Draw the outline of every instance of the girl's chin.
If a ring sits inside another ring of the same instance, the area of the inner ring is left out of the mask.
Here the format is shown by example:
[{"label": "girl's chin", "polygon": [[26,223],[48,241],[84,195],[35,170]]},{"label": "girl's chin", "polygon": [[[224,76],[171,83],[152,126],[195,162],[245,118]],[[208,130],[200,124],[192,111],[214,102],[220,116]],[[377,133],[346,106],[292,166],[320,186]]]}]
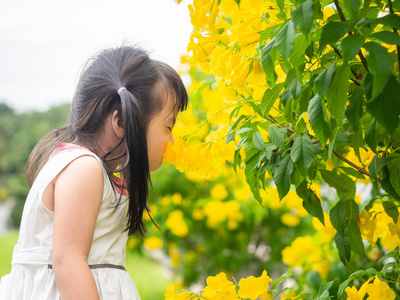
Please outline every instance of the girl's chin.
[{"label": "girl's chin", "polygon": [[150,173],[157,171],[161,166],[162,165],[162,161],[161,160],[158,162],[154,162],[154,161],[149,163],[149,169]]}]

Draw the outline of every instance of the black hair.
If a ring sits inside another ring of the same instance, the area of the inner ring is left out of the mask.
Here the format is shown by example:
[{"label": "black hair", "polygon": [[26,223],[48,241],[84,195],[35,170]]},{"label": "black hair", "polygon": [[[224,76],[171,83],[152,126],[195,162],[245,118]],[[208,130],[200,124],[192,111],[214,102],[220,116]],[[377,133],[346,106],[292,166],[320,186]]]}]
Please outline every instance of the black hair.
[{"label": "black hair", "polygon": [[[151,183],[148,158],[147,139],[147,131],[150,120],[164,107],[167,97],[174,100],[174,108],[181,111],[186,109],[188,100],[187,93],[181,78],[176,71],[165,63],[153,59],[143,50],[129,45],[115,48],[103,50],[88,60],[81,74],[73,99],[68,124],[53,130],[43,137],[37,144],[29,157],[27,172],[28,180],[31,185],[38,173],[59,143],[65,141],[69,141],[86,147],[96,153],[99,148],[99,138],[107,115],[117,110],[122,123],[124,134],[123,142],[127,150],[120,158],[126,155],[126,164],[117,170],[110,168],[108,163],[117,158],[108,158],[119,145],[101,158],[113,185],[126,190],[129,196],[127,229],[129,236],[138,232],[143,236],[146,231],[142,218],[143,212],[147,210],[148,187]],[[112,172],[121,172],[124,180],[124,185],[118,184]],[[119,96],[118,91],[122,86],[127,89],[121,91]],[[120,196],[118,203],[122,200]]]}]

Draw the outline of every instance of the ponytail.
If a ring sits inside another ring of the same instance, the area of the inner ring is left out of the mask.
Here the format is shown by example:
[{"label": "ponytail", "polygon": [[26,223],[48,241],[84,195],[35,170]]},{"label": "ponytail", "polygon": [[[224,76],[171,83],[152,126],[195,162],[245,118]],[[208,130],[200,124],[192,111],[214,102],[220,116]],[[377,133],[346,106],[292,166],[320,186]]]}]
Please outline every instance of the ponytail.
[{"label": "ponytail", "polygon": [[144,119],[145,117],[139,102],[128,90],[120,92],[121,106],[121,112],[119,112],[122,117],[123,127],[125,134],[125,142],[127,154],[127,165],[122,171],[129,197],[128,212],[128,227],[127,225],[128,234],[131,235],[138,231],[141,236],[144,236],[146,232],[145,226],[142,219],[143,213],[146,208],[146,204],[148,195],[148,184],[150,181],[150,174],[149,169],[146,130],[144,126],[146,123]]}]

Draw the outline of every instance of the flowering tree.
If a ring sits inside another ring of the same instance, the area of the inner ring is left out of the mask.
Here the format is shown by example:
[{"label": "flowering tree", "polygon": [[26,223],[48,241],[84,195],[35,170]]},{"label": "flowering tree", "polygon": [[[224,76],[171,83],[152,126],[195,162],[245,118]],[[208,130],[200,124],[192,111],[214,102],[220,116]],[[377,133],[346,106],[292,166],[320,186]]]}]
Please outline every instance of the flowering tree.
[{"label": "flowering tree", "polygon": [[[192,131],[176,128],[185,137],[168,148],[165,157],[194,181],[200,178],[220,180],[220,184],[235,190],[245,189],[233,179],[231,187],[220,178],[231,178],[227,166],[245,180],[253,198],[270,211],[290,208],[279,216],[283,224],[294,227],[307,215],[313,216],[310,234],[298,230],[288,246],[283,244],[281,255],[284,263],[295,273],[296,283],[285,293],[285,297],[295,299],[339,299],[346,293],[348,299],[363,299],[366,294],[377,299],[394,299],[399,296],[399,271],[400,221],[399,217],[400,185],[399,125],[400,105],[399,63],[400,59],[400,1],[356,0],[293,1],[233,0],[194,0],[189,8],[194,29],[188,47],[191,55],[186,64],[191,66],[194,118],[183,117],[181,126]],[[214,201],[203,201],[192,214],[193,219],[204,219],[209,229],[223,222],[234,229],[256,214],[256,208],[246,215],[247,204],[231,202],[221,192],[220,186],[214,184]],[[212,288],[211,278],[201,296],[207,299],[269,299],[277,294],[241,294],[242,287],[228,284]],[[185,237],[190,229],[183,226],[185,213],[178,210],[169,214],[166,225],[177,236]],[[252,230],[257,224],[268,227],[264,219],[254,217],[250,223]],[[167,299],[186,296],[201,297],[192,294],[176,294],[170,288]],[[274,281],[272,291],[277,293],[276,286],[290,276],[286,274]],[[230,298],[221,295],[233,288]],[[269,236],[260,234],[259,241]],[[232,237],[240,242],[240,234]],[[340,259],[341,266],[334,263]]]}]

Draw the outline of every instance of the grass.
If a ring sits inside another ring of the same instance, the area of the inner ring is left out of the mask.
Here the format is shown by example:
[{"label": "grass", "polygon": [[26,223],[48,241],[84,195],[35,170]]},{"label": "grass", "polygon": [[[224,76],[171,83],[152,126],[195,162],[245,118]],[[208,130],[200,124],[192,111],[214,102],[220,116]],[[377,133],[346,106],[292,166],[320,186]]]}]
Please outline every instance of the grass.
[{"label": "grass", "polygon": [[[138,289],[142,300],[157,300],[164,299],[164,295],[166,290],[167,285],[172,282],[163,273],[162,267],[155,261],[142,255],[129,253],[127,250],[126,268]],[[11,262],[13,249],[18,239],[18,232],[13,232],[0,237],[0,277],[10,272],[11,268]]]}]

